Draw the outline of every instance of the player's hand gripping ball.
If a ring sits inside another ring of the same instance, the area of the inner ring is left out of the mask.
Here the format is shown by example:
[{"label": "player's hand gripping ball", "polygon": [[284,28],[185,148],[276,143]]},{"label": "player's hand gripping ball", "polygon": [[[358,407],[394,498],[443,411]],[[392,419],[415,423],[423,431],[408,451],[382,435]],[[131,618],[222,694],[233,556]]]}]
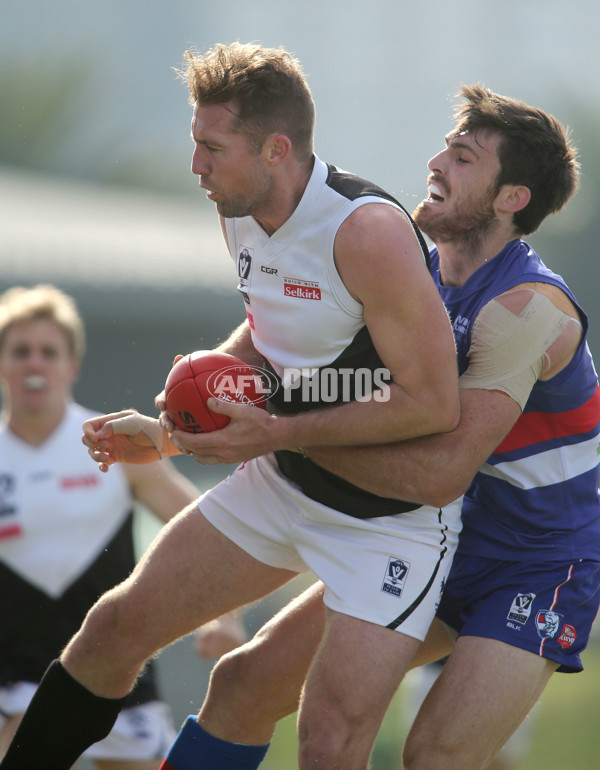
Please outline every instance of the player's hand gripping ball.
[{"label": "player's hand gripping ball", "polygon": [[188,354],[175,363],[167,377],[165,388],[166,410],[172,422],[181,430],[196,433],[210,432],[225,427],[230,421],[229,417],[211,411],[205,402],[211,397],[234,403],[265,408],[265,393],[260,375],[250,366],[234,356],[217,351],[201,350]]}]

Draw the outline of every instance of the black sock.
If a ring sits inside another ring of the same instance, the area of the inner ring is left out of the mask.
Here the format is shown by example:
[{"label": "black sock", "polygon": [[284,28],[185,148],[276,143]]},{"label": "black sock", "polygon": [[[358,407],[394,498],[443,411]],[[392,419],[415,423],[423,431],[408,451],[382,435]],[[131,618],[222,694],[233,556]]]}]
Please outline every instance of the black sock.
[{"label": "black sock", "polygon": [[0,770],[69,770],[87,747],[105,737],[111,730],[126,699],[111,699],[96,696],[75,680],[56,659],[47,670],[0,765]]}]

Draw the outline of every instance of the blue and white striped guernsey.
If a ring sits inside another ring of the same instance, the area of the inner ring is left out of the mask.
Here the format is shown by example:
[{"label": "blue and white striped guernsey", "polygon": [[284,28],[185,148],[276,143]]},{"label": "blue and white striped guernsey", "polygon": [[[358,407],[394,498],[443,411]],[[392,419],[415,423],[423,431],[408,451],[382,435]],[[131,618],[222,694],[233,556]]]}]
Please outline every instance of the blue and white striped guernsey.
[{"label": "blue and white striped guernsey", "polygon": [[520,283],[538,281],[552,284],[563,290],[579,309],[584,333],[579,348],[569,365],[550,380],[536,382],[519,420],[477,474],[465,496],[463,506],[463,528],[458,552],[505,560],[552,561],[587,558],[600,560],[600,501],[599,497],[600,395],[597,376],[587,342],[588,320],[561,277],[548,269],[527,243],[516,239],[508,244],[498,255],[478,269],[460,288],[440,285],[439,259],[436,249],[431,251],[432,272],[451,317],[456,336],[460,373],[467,367],[473,321],[482,307],[494,297]]}]

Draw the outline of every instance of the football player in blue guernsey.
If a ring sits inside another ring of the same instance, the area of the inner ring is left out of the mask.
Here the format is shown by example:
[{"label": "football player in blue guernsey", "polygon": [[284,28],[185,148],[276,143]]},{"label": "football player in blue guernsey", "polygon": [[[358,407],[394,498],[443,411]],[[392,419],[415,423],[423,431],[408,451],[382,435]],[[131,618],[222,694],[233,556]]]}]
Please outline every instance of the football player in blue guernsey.
[{"label": "football player in blue guernsey", "polygon": [[[121,465],[112,478],[90,465],[88,454],[81,442],[81,423],[97,413],[73,402],[72,392],[85,349],[85,330],[74,300],[52,285],[13,287],[0,296],[0,382],[2,389],[2,413],[0,421],[0,757],[4,752],[49,663],[60,653],[100,594],[123,580],[134,568],[133,516],[134,502],[140,503],[164,522],[197,495],[197,489],[168,461],[152,466]],[[156,770],[175,733],[168,706],[160,699],[152,665],[144,671],[108,737],[89,748],[85,755],[97,770]]]},{"label": "football player in blue guernsey", "polygon": [[[318,467],[296,447],[378,444],[452,430],[460,418],[456,356],[450,321],[429,270],[427,247],[410,217],[393,198],[373,184],[322,162],[313,152],[314,104],[300,65],[287,51],[237,43],[217,46],[203,55],[188,53],[185,73],[192,100],[193,171],[218,211],[227,245],[236,265],[247,319],[220,349],[271,371],[280,386],[269,402],[271,410],[243,407],[224,429],[205,435],[177,432],[164,411],[158,420],[128,412],[87,421],[83,435],[94,459],[106,470],[115,460],[146,461],[184,450],[201,463],[242,461],[238,469],[167,525],[128,579],[100,598],[59,658],[48,669],[1,764],[2,770],[66,770],[88,743],[101,739],[111,726],[144,665],[161,648],[212,619],[259,598],[303,572],[313,570],[324,583],[327,625],[299,716],[299,767],[364,768],[386,708],[431,624],[458,539],[461,506],[454,501],[444,508],[375,495]],[[163,768],[254,768],[267,750],[263,743],[232,741],[201,726],[194,715],[187,720]]]},{"label": "football player in blue guernsey", "polygon": [[[537,701],[554,672],[581,672],[581,659],[600,600],[600,509],[599,494],[600,392],[587,341],[588,319],[562,278],[551,271],[521,237],[536,230],[547,215],[562,208],[578,187],[576,152],[560,122],[538,109],[477,86],[463,87],[454,130],[446,138],[446,147],[429,161],[428,196],[415,211],[415,220],[436,244],[431,253],[435,281],[450,313],[456,337],[460,372],[461,420],[453,432],[383,447],[303,450],[323,466],[374,493],[441,506],[464,493],[462,534],[435,621],[412,663],[413,667],[452,653],[414,722],[404,748],[403,767],[413,770],[473,770],[487,766]],[[198,719],[205,729],[229,742],[266,743],[277,719],[296,710],[307,671],[305,698],[320,670],[310,666],[326,620],[318,583],[276,616],[249,642],[219,659]]]}]

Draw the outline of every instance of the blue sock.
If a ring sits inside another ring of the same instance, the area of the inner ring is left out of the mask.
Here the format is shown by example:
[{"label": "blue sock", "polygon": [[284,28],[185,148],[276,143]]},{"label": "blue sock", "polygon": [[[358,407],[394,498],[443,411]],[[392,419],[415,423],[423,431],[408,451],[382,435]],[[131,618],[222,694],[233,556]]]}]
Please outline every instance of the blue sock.
[{"label": "blue sock", "polygon": [[198,723],[195,716],[189,716],[184,723],[165,760],[159,770],[207,770],[256,770],[266,755],[269,745],[257,746],[227,742],[212,736],[203,729]]}]

